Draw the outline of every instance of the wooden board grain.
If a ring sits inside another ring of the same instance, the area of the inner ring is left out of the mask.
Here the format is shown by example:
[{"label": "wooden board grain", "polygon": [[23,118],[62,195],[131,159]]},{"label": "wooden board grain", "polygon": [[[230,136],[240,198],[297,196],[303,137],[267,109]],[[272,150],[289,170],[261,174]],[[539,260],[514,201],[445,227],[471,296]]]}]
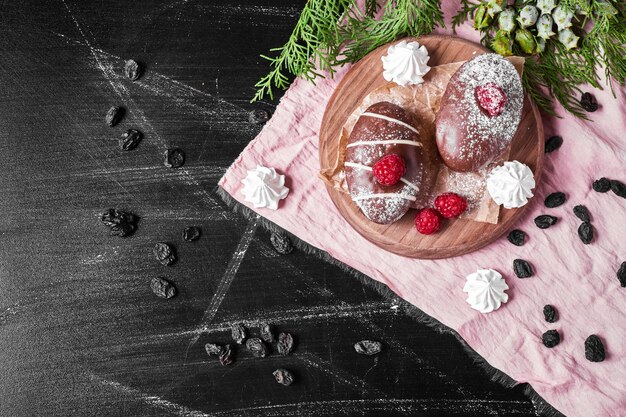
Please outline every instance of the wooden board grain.
[{"label": "wooden board grain", "polygon": [[[441,231],[432,235],[420,235],[414,228],[414,210],[410,210],[400,221],[389,225],[382,225],[369,221],[352,201],[349,195],[327,186],[330,197],[343,217],[364,237],[385,250],[407,257],[430,259],[438,259],[456,256],[472,252],[486,246],[507,232],[524,211],[527,206],[517,209],[501,209],[500,220],[497,225],[459,219],[444,222]],[[341,130],[350,114],[359,106],[365,96],[375,89],[387,84],[382,75],[381,57],[385,55],[389,45],[385,45],[372,52],[352,67],[339,85],[328,103],[322,122],[320,136],[320,166],[329,166],[336,160]],[[513,140],[509,160],[517,160],[531,167],[538,185],[541,176],[544,152],[544,137],[542,120],[537,108],[526,96],[519,129]],[[427,47],[431,57],[428,65],[434,66],[467,60],[486,51],[482,46],[459,38],[444,36],[432,35],[420,38],[419,42]]]}]

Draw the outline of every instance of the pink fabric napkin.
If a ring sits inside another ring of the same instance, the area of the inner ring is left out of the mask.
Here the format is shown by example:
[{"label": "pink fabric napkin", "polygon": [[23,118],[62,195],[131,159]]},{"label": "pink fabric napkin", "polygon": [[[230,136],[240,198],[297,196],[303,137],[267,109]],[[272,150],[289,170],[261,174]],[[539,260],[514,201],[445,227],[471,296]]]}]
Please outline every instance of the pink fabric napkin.
[{"label": "pink fabric napkin", "polygon": [[[346,65],[331,79],[318,80],[317,85],[298,79],[285,94],[272,119],[236,160],[219,183],[233,198],[313,246],[390,288],[395,293],[456,332],[491,365],[517,381],[529,383],[540,396],[567,416],[624,416],[626,412],[626,288],[621,288],[615,272],[626,258],[626,200],[611,193],[601,194],[591,190],[591,182],[602,176],[626,181],[626,103],[624,90],[618,90],[614,99],[609,90],[593,92],[601,108],[591,115],[595,122],[580,121],[559,108],[562,119],[543,117],[547,136],[559,134],[565,141],[560,149],[546,156],[543,177],[525,215],[515,227],[524,230],[530,237],[524,246],[516,247],[503,238],[474,253],[444,260],[418,260],[406,258],[381,250],[356,233],[336,210],[319,178],[318,133],[326,103],[348,69]],[[243,200],[241,179],[258,164],[273,167],[287,175],[291,191],[278,210],[255,209]],[[479,268],[494,268],[504,276],[509,287],[509,301],[495,312],[483,314],[471,309],[462,290],[466,276]],[[576,235],[580,221],[572,214],[572,207],[584,204],[591,213],[597,238],[589,245],[584,245]],[[604,362],[594,363],[585,359],[584,341],[591,334],[599,335],[608,353]],[[534,266],[535,276],[519,280],[512,271],[515,258],[527,259]],[[563,205],[553,209],[544,208],[543,199],[555,190],[565,192],[569,200]],[[542,344],[541,335],[548,329],[557,329],[561,335],[561,343],[550,350]],[[541,213],[559,217],[558,223],[547,230],[538,229],[532,220]],[[544,321],[542,309],[545,304],[552,304],[559,311],[559,320],[552,324]],[[459,36],[477,41],[477,34],[468,26],[456,31]],[[447,2],[446,13],[449,18],[457,2]]]}]

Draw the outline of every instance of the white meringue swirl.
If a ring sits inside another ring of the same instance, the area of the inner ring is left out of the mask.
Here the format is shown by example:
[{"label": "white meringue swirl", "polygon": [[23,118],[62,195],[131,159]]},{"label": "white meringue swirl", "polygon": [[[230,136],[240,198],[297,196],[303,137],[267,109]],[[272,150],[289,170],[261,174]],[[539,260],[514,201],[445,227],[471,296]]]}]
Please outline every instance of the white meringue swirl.
[{"label": "white meringue swirl", "polygon": [[494,270],[490,269],[480,269],[473,273],[467,276],[467,280],[464,286],[463,291],[468,293],[467,301],[473,309],[480,311],[482,313],[488,313],[498,309],[502,303],[508,302],[508,296],[504,291],[510,289],[501,274]]},{"label": "white meringue swirl", "polygon": [[521,207],[527,203],[529,198],[533,197],[532,189],[536,188],[533,173],[530,168],[526,165],[517,161],[506,161],[503,166],[498,166],[491,171],[487,179],[487,189],[491,197],[498,205],[502,205],[508,209]]},{"label": "white meringue swirl", "polygon": [[423,76],[431,70],[427,64],[430,57],[429,56],[426,47],[414,41],[412,42],[402,41],[389,47],[387,55],[382,57],[383,67],[384,71],[382,76],[388,81],[392,81],[399,85],[404,86],[408,84],[418,85],[424,82]]},{"label": "white meringue swirl", "polygon": [[255,169],[247,171],[247,176],[241,181],[244,185],[242,192],[245,197],[245,201],[250,202],[257,208],[268,208],[273,210],[277,209],[280,200],[286,198],[290,189],[284,186],[286,176],[278,174],[274,168],[269,168],[258,165]]}]

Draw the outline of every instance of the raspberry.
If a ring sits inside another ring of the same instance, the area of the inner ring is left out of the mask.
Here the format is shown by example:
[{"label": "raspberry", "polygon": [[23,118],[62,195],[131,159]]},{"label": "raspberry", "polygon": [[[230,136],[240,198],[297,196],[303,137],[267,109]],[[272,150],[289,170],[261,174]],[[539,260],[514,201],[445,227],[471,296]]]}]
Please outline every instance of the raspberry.
[{"label": "raspberry", "polygon": [[403,158],[396,154],[390,154],[383,157],[373,165],[373,173],[378,183],[384,186],[391,186],[396,184],[406,172],[406,167]]},{"label": "raspberry", "polygon": [[441,220],[438,212],[434,209],[430,208],[419,210],[416,216],[415,223],[416,228],[419,233],[427,235],[432,234],[438,231],[440,227]]},{"label": "raspberry", "polygon": [[457,194],[453,193],[445,193],[440,195],[436,198],[434,203],[435,207],[444,218],[451,218],[456,217],[463,213],[467,208],[467,201],[462,197]]},{"label": "raspberry", "polygon": [[483,111],[489,116],[493,117],[501,114],[504,109],[506,102],[506,96],[502,88],[498,85],[494,83],[488,82],[488,83],[475,87],[475,94],[477,102]]}]

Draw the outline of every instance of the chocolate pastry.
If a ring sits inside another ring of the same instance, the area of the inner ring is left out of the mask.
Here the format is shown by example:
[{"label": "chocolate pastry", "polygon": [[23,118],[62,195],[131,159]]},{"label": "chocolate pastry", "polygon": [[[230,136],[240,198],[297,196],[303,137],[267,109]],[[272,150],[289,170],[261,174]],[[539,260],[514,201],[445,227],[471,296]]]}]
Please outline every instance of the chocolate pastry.
[{"label": "chocolate pastry", "polygon": [[523,104],[523,90],[519,74],[512,63],[496,54],[482,54],[464,63],[451,78],[446,88],[436,120],[436,140],[439,152],[445,164],[453,170],[461,172],[472,172],[481,169],[503,154],[510,144],[519,126]]},{"label": "chocolate pastry", "polygon": [[[423,132],[413,121],[410,115],[401,107],[389,102],[379,102],[367,108],[357,121],[346,144],[345,163],[346,180],[351,197],[368,219],[381,224],[390,224],[400,219],[417,199],[418,194],[427,192],[425,184],[425,154],[422,142]],[[384,157],[392,154],[397,155],[404,161],[405,173],[395,185],[380,185],[372,171],[372,167]]]}]

